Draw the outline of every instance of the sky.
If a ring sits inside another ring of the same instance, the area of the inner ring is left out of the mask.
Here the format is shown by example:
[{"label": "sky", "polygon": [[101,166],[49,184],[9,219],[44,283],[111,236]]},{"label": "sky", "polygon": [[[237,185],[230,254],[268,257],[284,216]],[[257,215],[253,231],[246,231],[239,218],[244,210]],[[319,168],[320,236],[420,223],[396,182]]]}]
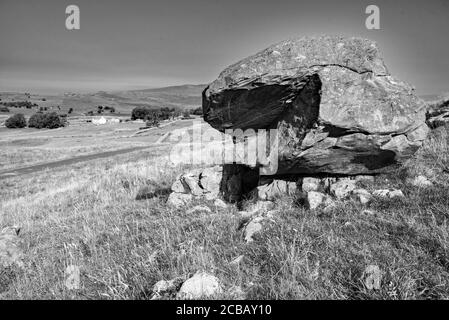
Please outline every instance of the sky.
[{"label": "sky", "polygon": [[[202,84],[212,82],[224,68],[279,41],[297,37],[328,34],[365,37],[377,41],[386,64],[393,75],[412,84],[419,94],[436,94],[449,91],[449,0],[429,0],[425,1],[403,0],[388,1],[380,0],[353,0],[349,1],[323,0],[225,0],[122,0],[38,0],[0,0],[0,91],[11,91],[41,93],[86,92],[138,89],[186,84]],[[380,30],[367,30],[365,26],[366,15],[365,8],[372,3],[380,8]],[[68,5],[77,5],[80,9],[80,30],[67,30],[65,26],[66,15],[65,10]]]}]

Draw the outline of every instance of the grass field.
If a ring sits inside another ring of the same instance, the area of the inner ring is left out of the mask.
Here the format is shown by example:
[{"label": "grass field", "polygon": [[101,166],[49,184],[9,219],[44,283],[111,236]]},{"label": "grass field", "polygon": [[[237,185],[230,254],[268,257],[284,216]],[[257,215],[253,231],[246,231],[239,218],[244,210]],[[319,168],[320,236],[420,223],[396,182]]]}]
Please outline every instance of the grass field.
[{"label": "grass field", "polygon": [[[153,284],[159,280],[191,275],[200,269],[211,272],[219,278],[226,290],[216,298],[235,298],[229,289],[240,285],[248,299],[449,299],[449,231],[448,226],[449,204],[449,148],[448,129],[440,128],[433,132],[426,144],[406,166],[390,177],[379,176],[374,183],[365,184],[365,188],[396,187],[404,191],[405,198],[400,200],[376,199],[367,207],[352,201],[339,202],[331,211],[310,211],[299,205],[295,197],[282,197],[277,200],[273,218],[255,238],[254,242],[246,243],[239,227],[240,217],[237,208],[232,206],[225,210],[215,208],[212,203],[202,200],[178,210],[167,208],[164,195],[147,200],[136,201],[135,196],[141,187],[146,186],[155,191],[168,189],[177,175],[188,168],[184,166],[171,166],[167,158],[167,146],[161,146],[155,151],[141,151],[106,159],[82,163],[68,167],[0,181],[0,226],[21,225],[25,251],[25,269],[1,276],[1,298],[26,299],[149,299]],[[64,271],[69,264],[81,268],[81,289],[69,290],[64,284]],[[365,284],[365,267],[375,264],[381,270],[382,278],[380,290],[369,290]],[[405,184],[405,177],[424,174],[435,184],[426,190]],[[213,213],[199,212],[188,214],[188,209],[198,204],[209,206]],[[245,256],[240,265],[229,264],[232,260],[241,255]]]},{"label": "grass field", "polygon": [[140,123],[128,122],[116,124],[109,124],[98,126],[84,121],[88,118],[83,118],[84,122],[75,119],[68,127],[50,130],[42,130],[29,128],[15,129],[0,128],[0,171],[6,169],[71,158],[83,155],[94,154],[102,152],[140,146],[148,146],[154,144],[163,135],[172,130],[190,126],[192,122],[191,120],[181,120],[174,122],[162,122],[159,128],[155,128],[146,134],[135,135],[144,124]]}]

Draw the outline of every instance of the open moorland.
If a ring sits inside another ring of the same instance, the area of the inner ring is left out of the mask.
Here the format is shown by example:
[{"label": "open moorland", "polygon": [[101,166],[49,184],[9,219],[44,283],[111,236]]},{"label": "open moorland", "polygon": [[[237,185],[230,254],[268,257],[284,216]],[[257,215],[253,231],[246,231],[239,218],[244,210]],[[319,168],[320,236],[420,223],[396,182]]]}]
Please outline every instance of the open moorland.
[{"label": "open moorland", "polygon": [[[236,206],[218,207],[208,200],[198,200],[184,207],[176,209],[166,206],[166,200],[175,177],[191,166],[172,166],[167,156],[170,149],[168,144],[155,145],[151,148],[103,159],[98,159],[0,180],[0,226],[19,226],[24,249],[24,267],[19,270],[10,269],[0,275],[0,297],[17,299],[148,299],[154,296],[153,285],[161,279],[187,278],[199,270],[211,271],[221,280],[224,290],[214,298],[244,299],[408,299],[449,298],[448,228],[449,156],[448,128],[441,127],[432,132],[423,148],[400,170],[390,177],[378,176],[375,181],[361,184],[369,190],[384,187],[401,189],[406,196],[398,200],[376,197],[367,207],[351,200],[340,201],[330,210],[308,210],[294,197],[286,196],[276,199],[276,210],[271,216],[271,222],[250,243],[246,242],[241,226],[241,216]],[[138,125],[129,123],[119,130],[119,125],[98,127],[91,125],[73,126],[53,131],[2,131],[2,151],[14,144],[18,154],[30,155],[29,160],[17,158],[11,161],[24,164],[78,154],[77,148],[84,148],[87,140],[96,140],[88,152],[127,145],[145,145],[153,143],[171,127],[160,128],[145,136],[129,138]],[[377,265],[383,274],[379,291],[366,288],[366,266]],[[81,287],[75,290],[67,287],[67,266],[77,266],[81,271]],[[434,183],[432,188],[415,187],[406,183],[406,177],[424,173]],[[153,195],[135,200],[142,188]],[[46,157],[39,157],[47,144],[52,146]],[[3,166],[8,167],[11,163],[4,159]],[[232,262],[241,257],[238,263]]]}]

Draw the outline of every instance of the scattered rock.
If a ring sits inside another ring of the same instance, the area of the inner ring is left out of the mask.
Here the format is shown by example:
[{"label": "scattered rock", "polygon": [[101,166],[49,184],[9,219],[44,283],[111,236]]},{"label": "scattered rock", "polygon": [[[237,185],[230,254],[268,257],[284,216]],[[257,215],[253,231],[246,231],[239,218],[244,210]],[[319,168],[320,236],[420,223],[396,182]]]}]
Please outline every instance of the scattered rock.
[{"label": "scattered rock", "polygon": [[375,180],[374,176],[366,175],[359,175],[355,177],[355,182],[364,182],[373,183]]},{"label": "scattered rock", "polygon": [[368,290],[379,290],[381,287],[381,283],[382,275],[380,269],[377,265],[371,265],[367,266],[364,272],[365,280],[365,285]]},{"label": "scattered rock", "polygon": [[199,196],[203,195],[204,191],[204,190],[199,184],[199,180],[198,176],[197,176],[192,173],[188,174],[186,174],[182,176],[183,182],[187,185],[189,190],[191,194],[195,196]]},{"label": "scattered rock", "polygon": [[181,176],[178,176],[171,188],[172,191],[178,193],[188,193],[190,190],[188,186],[181,180]]},{"label": "scattered rock", "polygon": [[7,291],[12,283],[16,280],[18,276],[24,269],[24,262],[23,264],[24,253],[22,249],[23,244],[21,239],[19,237],[20,231],[20,227],[14,227],[5,227],[0,233],[0,293]]},{"label": "scattered rock", "polygon": [[302,191],[305,192],[314,191],[318,191],[320,187],[321,181],[320,179],[311,177],[307,177],[302,179]]},{"label": "scattered rock", "polygon": [[327,177],[322,179],[323,186],[326,192],[330,192],[330,186],[335,183],[337,182],[337,178],[331,177]]},{"label": "scattered rock", "polygon": [[207,168],[202,171],[200,175],[200,183],[203,188],[207,191],[207,197],[210,199],[218,197],[220,192],[220,186],[223,173],[223,169],[219,170],[217,166],[212,168]]},{"label": "scattered rock", "polygon": [[181,287],[177,295],[177,298],[182,299],[197,299],[209,297],[222,293],[222,288],[219,279],[212,275],[205,272],[199,271],[192,277],[184,282]]},{"label": "scattered rock", "polygon": [[323,193],[314,191],[311,191],[307,193],[306,200],[306,205],[308,209],[313,210],[318,208],[319,206],[323,204],[327,196],[324,194]]},{"label": "scattered rock", "polygon": [[390,199],[391,198],[395,198],[400,197],[398,198],[403,198],[405,197],[402,191],[397,189],[395,190],[390,191],[388,195]]},{"label": "scattered rock", "polygon": [[330,193],[340,200],[341,199],[347,198],[355,189],[356,188],[354,180],[344,179],[338,181],[330,186]]},{"label": "scattered rock", "polygon": [[228,206],[223,200],[219,199],[215,199],[214,204],[214,206],[218,209],[227,209],[228,207]]},{"label": "scattered rock", "polygon": [[20,268],[24,267],[23,260],[24,254],[22,248],[22,241],[19,236],[20,232],[20,227],[5,227],[0,233],[0,269],[10,267],[15,265]]},{"label": "scattered rock", "polygon": [[371,200],[372,196],[367,190],[359,188],[360,189],[356,189],[352,192],[356,197],[359,202],[364,205],[369,203]]},{"label": "scattered rock", "polygon": [[416,177],[413,179],[407,181],[414,186],[422,188],[425,188],[433,186],[433,183],[424,176],[422,175],[420,175]]},{"label": "scattered rock", "polygon": [[286,195],[292,195],[296,192],[297,188],[296,183],[288,181],[280,180],[273,180],[269,183],[264,185],[257,186],[257,195],[260,200],[265,200],[272,201],[281,196]]},{"label": "scattered rock", "polygon": [[326,197],[324,200],[323,208],[323,212],[327,213],[328,212],[333,209],[336,205],[336,203],[331,197],[327,196]]},{"label": "scattered rock", "polygon": [[386,189],[382,189],[380,190],[375,190],[373,193],[374,196],[385,198],[394,198],[398,197],[402,198],[405,197],[402,191],[397,189],[391,190]]},{"label": "scattered rock", "polygon": [[198,205],[190,209],[186,212],[188,215],[200,212],[210,213],[212,212],[210,208],[205,206]]},{"label": "scattered rock", "polygon": [[77,266],[73,265],[69,265],[65,270],[65,285],[68,290],[79,290],[80,288],[80,268]]},{"label": "scattered rock", "polygon": [[187,205],[188,204],[193,200],[193,196],[190,194],[175,193],[171,193],[168,198],[167,203],[167,205],[171,206],[175,208],[180,208]]},{"label": "scattered rock", "polygon": [[263,226],[261,222],[265,219],[262,217],[256,217],[248,223],[245,229],[245,241],[248,243],[254,241],[253,236],[257,233],[261,231]]},{"label": "scattered rock", "polygon": [[155,300],[160,299],[163,297],[175,297],[178,291],[185,280],[186,279],[182,277],[178,277],[168,281],[164,280],[161,280],[155,283],[152,290],[152,295],[151,300]]},{"label": "scattered rock", "polygon": [[385,198],[389,196],[390,190],[386,189],[378,189],[380,190],[375,190],[373,193],[374,196]]}]

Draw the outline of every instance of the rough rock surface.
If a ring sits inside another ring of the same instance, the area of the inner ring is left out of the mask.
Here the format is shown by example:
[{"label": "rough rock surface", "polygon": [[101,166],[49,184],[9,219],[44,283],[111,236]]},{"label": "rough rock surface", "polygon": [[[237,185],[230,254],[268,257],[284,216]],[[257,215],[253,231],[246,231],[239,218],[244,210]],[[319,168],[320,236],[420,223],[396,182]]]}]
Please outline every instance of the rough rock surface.
[{"label": "rough rock surface", "polygon": [[217,294],[222,293],[222,288],[219,279],[212,275],[205,272],[197,272],[194,276],[185,281],[182,285],[177,295],[178,298],[183,299],[198,299],[212,296]]},{"label": "rough rock surface", "polygon": [[383,198],[404,198],[405,196],[401,190],[395,189],[393,190],[385,189],[374,190],[373,195],[375,196]]},{"label": "rough rock surface", "polygon": [[262,221],[263,223],[264,217],[257,217],[253,219],[246,225],[244,236],[246,243],[251,242],[254,240],[253,237],[254,235],[262,230],[263,226]]},{"label": "rough rock surface", "polygon": [[160,299],[164,297],[170,298],[171,297],[175,297],[179,290],[182,284],[184,283],[185,279],[184,277],[177,277],[177,278],[170,280],[161,280],[155,283],[152,290],[152,295],[151,299],[156,300]]},{"label": "rough rock surface", "polygon": [[272,180],[272,181],[257,187],[257,195],[260,200],[266,200],[271,201],[283,195],[292,195],[296,192],[297,188],[296,184],[297,183],[283,180]]},{"label": "rough rock surface", "polygon": [[430,187],[433,186],[433,183],[426,177],[422,175],[419,175],[412,179],[409,179],[407,182],[417,187],[424,188]]},{"label": "rough rock surface", "polygon": [[24,254],[22,248],[22,241],[19,236],[20,228],[14,227],[6,227],[0,231],[0,269],[8,267],[15,266],[22,268],[23,266],[23,258]]},{"label": "rough rock surface", "polygon": [[[323,36],[284,41],[270,47],[227,68],[203,91],[203,118],[215,128],[223,132],[227,129],[276,129],[279,137],[276,175],[295,174],[309,175],[322,174],[339,174],[346,175],[385,173],[410,156],[420,147],[428,132],[425,114],[425,103],[416,96],[412,87],[390,75],[380,55],[376,44],[370,40],[332,36]],[[276,166],[272,163],[265,163],[261,161],[260,166]]]},{"label": "rough rock surface", "polygon": [[216,201],[221,197],[225,200],[231,202],[236,202],[240,200],[242,196],[254,189],[257,185],[259,177],[257,174],[257,170],[253,170],[241,165],[224,165],[223,167],[219,166],[191,170],[178,176],[172,185],[171,190],[172,192],[168,198],[167,204],[176,207],[180,207],[188,203],[195,198],[202,198],[208,200],[215,200],[216,207],[226,207],[226,204],[221,201]]},{"label": "rough rock surface", "polygon": [[343,199],[348,197],[356,188],[355,182],[354,180],[346,179],[342,179],[335,183],[330,186],[330,193],[336,197],[338,199]]},{"label": "rough rock surface", "polygon": [[6,227],[0,231],[0,294],[9,289],[10,285],[14,282],[20,272],[23,270],[24,266],[23,257],[24,259],[24,253],[22,249],[23,245],[21,238],[19,236],[20,228],[16,227]]},{"label": "rough rock surface", "polygon": [[309,191],[307,194],[305,203],[307,208],[311,210],[317,209],[318,207],[322,205],[327,197],[326,195],[320,192],[313,191]]}]

